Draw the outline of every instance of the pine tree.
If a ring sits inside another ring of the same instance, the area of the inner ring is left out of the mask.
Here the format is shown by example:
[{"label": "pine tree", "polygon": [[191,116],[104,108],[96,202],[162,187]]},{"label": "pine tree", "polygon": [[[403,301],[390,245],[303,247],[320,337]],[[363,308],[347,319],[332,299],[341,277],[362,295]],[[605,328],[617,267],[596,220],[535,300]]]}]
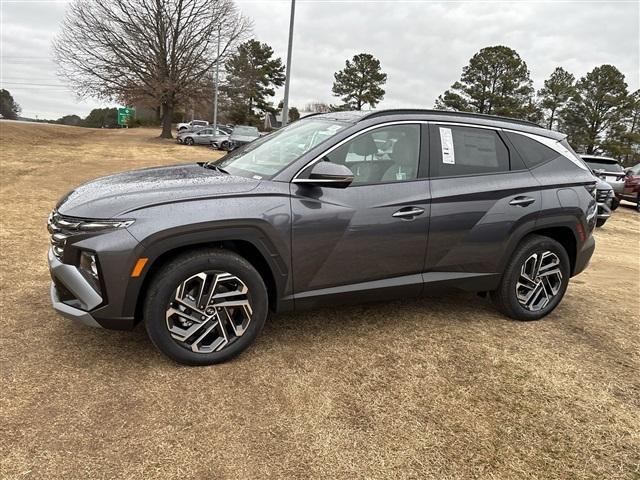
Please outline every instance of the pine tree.
[{"label": "pine tree", "polygon": [[532,99],[533,89],[529,71],[526,64],[520,57],[516,51],[505,46],[493,46],[483,48],[471,58],[468,65],[464,67],[460,80],[456,82],[436,100],[436,108],[450,110],[455,110],[507,116],[519,118],[529,118],[532,114]]},{"label": "pine tree", "polygon": [[381,87],[386,83],[387,75],[381,71],[380,61],[370,54],[362,53],[354,56],[352,60],[346,60],[344,69],[335,73],[332,91],[335,96],[340,97],[344,104],[340,109],[350,109],[361,110],[367,103],[372,109],[384,98],[385,90]]},{"label": "pine tree", "polygon": [[222,88],[224,94],[231,99],[232,110],[227,114],[234,123],[247,124],[260,124],[259,116],[265,113],[276,111],[267,99],[275,94],[274,87],[283,85],[285,80],[284,67],[280,58],[273,58],[273,49],[268,45],[253,39],[240,45],[237,52],[228,59],[225,65],[226,73],[225,84]]},{"label": "pine tree", "polygon": [[547,80],[545,80],[543,88],[538,91],[538,95],[540,99],[540,107],[545,110],[546,118],[546,128],[553,129],[554,124],[557,120],[558,115],[573,95],[575,87],[575,77],[561,67],[557,67]]},{"label": "pine tree", "polygon": [[619,124],[623,121],[629,107],[627,85],[623,74],[615,67],[611,65],[603,65],[593,69],[577,82],[574,94],[561,115],[561,128],[569,137],[569,141],[575,149],[582,150],[588,154],[594,154],[619,128]]}]

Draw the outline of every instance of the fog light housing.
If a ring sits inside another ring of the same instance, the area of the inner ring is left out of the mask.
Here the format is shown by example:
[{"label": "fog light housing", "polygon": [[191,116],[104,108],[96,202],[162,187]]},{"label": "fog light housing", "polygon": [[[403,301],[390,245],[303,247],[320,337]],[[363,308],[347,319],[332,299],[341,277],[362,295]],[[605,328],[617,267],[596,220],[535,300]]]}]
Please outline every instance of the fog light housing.
[{"label": "fog light housing", "polygon": [[78,266],[79,270],[85,279],[89,282],[96,292],[101,293],[100,284],[100,275],[98,263],[96,255],[92,252],[82,251],[80,257],[80,261]]}]

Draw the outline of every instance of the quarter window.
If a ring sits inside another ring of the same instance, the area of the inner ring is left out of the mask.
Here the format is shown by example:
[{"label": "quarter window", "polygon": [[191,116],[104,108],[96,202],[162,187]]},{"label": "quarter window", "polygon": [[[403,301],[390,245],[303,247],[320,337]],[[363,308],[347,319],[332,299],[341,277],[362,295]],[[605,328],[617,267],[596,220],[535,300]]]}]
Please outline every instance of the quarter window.
[{"label": "quarter window", "polygon": [[403,124],[379,128],[362,134],[344,144],[325,156],[325,160],[344,165],[351,169],[354,174],[353,185],[397,182],[413,180],[418,177],[418,170],[420,146],[420,126],[416,124]]},{"label": "quarter window", "polygon": [[466,127],[443,125],[435,125],[435,146],[438,150],[437,154],[432,157],[436,160],[431,166],[431,176],[436,177],[466,175],[478,175],[509,171],[509,153],[503,141],[494,130]]},{"label": "quarter window", "polygon": [[527,167],[531,168],[554,159],[560,156],[557,152],[539,142],[524,135],[509,132],[508,137],[524,160]]}]

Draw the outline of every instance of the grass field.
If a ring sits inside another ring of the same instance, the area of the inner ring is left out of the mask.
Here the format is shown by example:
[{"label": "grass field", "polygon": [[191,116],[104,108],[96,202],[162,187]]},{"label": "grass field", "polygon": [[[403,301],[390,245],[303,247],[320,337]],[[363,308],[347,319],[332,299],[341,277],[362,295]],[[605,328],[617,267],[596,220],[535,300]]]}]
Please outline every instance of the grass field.
[{"label": "grass field", "polygon": [[1,372],[0,479],[124,479],[323,478],[640,479],[640,215],[627,206],[619,208],[605,227],[597,232],[597,250],[588,270],[572,280],[563,303],[546,320],[522,324],[501,317],[483,300],[469,294],[281,315],[270,320],[254,347],[233,361],[216,367],[190,368],[175,365],[155,351],[141,327],[129,333],[79,327],[53,313],[49,299],[46,218],[58,198],[78,183],[111,172],[152,165],[211,159],[217,154],[205,148],[179,146],[149,130],[110,131],[0,122],[0,150],[2,171],[0,252]]}]

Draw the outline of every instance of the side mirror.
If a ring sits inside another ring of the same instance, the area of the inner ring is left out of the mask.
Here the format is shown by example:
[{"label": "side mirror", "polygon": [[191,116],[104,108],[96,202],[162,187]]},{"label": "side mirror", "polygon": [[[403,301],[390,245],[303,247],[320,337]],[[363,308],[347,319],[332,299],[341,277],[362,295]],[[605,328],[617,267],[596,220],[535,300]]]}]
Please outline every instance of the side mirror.
[{"label": "side mirror", "polygon": [[354,176],[353,172],[347,166],[324,161],[320,161],[313,166],[308,178],[299,178],[294,180],[293,183],[334,188],[346,188],[353,182]]}]

